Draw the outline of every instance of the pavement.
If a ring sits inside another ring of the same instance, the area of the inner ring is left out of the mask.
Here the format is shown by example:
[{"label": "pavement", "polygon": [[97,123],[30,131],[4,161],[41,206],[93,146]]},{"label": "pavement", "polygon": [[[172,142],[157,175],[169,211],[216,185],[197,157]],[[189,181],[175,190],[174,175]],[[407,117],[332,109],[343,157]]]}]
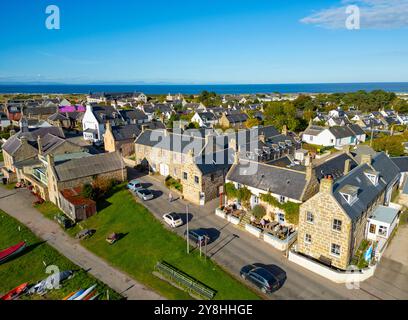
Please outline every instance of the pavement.
[{"label": "pavement", "polygon": [[408,298],[408,225],[401,225],[398,229],[394,237],[386,249],[373,277],[370,278],[360,285],[363,290],[368,290],[385,300],[407,300]]},{"label": "pavement", "polygon": [[65,233],[58,224],[46,218],[34,208],[32,207],[32,203],[35,199],[28,190],[24,189],[10,190],[0,187],[0,208],[8,214],[18,220],[32,230],[37,236],[45,241],[74,263],[85,270],[123,296],[130,300],[163,300],[164,298],[150,289],[139,283],[123,272],[111,266],[105,261],[81,246],[78,240],[72,238]]},{"label": "pavement", "polygon": [[[203,206],[197,206],[189,203],[189,229],[203,228],[216,240],[208,245],[207,252],[208,256],[233,275],[242,281],[239,275],[240,268],[248,264],[259,263],[268,266],[276,266],[279,271],[286,275],[286,280],[281,288],[272,294],[270,298],[276,300],[302,299],[320,300],[324,299],[337,300],[353,299],[376,300],[380,298],[376,295],[367,290],[355,289],[348,289],[345,284],[336,284],[310,271],[288,261],[284,254],[263,241],[256,238],[247,232],[236,227],[225,220],[215,216],[214,210],[220,204],[218,198]],[[162,214],[169,212],[177,212],[185,216],[187,201],[178,199],[170,203],[168,199],[169,191],[164,185],[162,177],[141,175],[135,170],[129,168],[129,179],[137,178],[155,194],[155,198],[142,203],[162,222]],[[172,230],[182,235],[186,229],[186,224]]]}]

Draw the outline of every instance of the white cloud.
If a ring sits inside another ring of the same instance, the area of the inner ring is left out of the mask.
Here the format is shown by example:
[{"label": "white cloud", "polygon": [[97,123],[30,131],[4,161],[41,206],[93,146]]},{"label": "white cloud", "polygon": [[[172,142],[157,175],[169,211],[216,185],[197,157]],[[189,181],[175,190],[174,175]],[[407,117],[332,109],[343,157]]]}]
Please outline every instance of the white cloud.
[{"label": "white cloud", "polygon": [[360,19],[362,29],[387,29],[408,28],[408,0],[343,0],[338,6],[320,10],[300,20],[302,23],[309,24],[313,24],[321,27],[333,29],[346,29],[345,22],[348,16],[346,13],[346,8],[350,5],[357,5],[360,9],[361,18]]}]

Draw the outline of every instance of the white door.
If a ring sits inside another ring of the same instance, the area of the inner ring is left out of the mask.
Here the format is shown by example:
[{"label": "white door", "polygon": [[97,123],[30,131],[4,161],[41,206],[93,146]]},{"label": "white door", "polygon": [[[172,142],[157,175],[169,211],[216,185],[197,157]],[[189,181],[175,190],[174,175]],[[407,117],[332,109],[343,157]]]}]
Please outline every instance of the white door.
[{"label": "white door", "polygon": [[160,174],[163,176],[167,177],[169,174],[169,166],[165,164],[160,164]]}]

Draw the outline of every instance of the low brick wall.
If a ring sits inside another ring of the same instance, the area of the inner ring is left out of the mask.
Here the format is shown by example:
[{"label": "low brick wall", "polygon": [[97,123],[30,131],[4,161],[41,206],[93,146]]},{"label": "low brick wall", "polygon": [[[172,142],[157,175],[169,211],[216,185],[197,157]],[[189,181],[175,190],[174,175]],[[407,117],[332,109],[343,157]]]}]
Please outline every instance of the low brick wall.
[{"label": "low brick wall", "polygon": [[289,255],[289,261],[297,264],[332,281],[336,283],[346,283],[350,284],[364,281],[373,276],[375,272],[377,265],[353,272],[349,271],[337,271],[330,268],[296,253],[290,250]]},{"label": "low brick wall", "polygon": [[245,226],[245,230],[252,234],[253,235],[259,238],[261,237],[262,231],[262,230],[258,228],[253,226],[250,224],[246,224]]}]

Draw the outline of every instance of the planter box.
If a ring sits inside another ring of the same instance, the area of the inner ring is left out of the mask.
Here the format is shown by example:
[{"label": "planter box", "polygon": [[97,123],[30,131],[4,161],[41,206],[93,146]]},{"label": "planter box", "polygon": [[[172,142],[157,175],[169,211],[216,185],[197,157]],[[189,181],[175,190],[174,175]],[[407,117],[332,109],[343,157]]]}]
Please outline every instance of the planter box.
[{"label": "planter box", "polygon": [[238,225],[240,221],[240,219],[234,216],[230,215],[228,215],[227,220],[233,224],[236,225]]},{"label": "planter box", "polygon": [[282,240],[269,233],[265,233],[264,236],[264,241],[277,249],[281,251],[283,251],[287,250],[290,245],[296,240],[297,236],[297,232],[293,232],[289,237],[284,240]]},{"label": "planter box", "polygon": [[245,226],[245,230],[246,230],[250,233],[259,238],[260,238],[260,237],[262,233],[262,229],[256,227],[250,224],[246,224]]}]

